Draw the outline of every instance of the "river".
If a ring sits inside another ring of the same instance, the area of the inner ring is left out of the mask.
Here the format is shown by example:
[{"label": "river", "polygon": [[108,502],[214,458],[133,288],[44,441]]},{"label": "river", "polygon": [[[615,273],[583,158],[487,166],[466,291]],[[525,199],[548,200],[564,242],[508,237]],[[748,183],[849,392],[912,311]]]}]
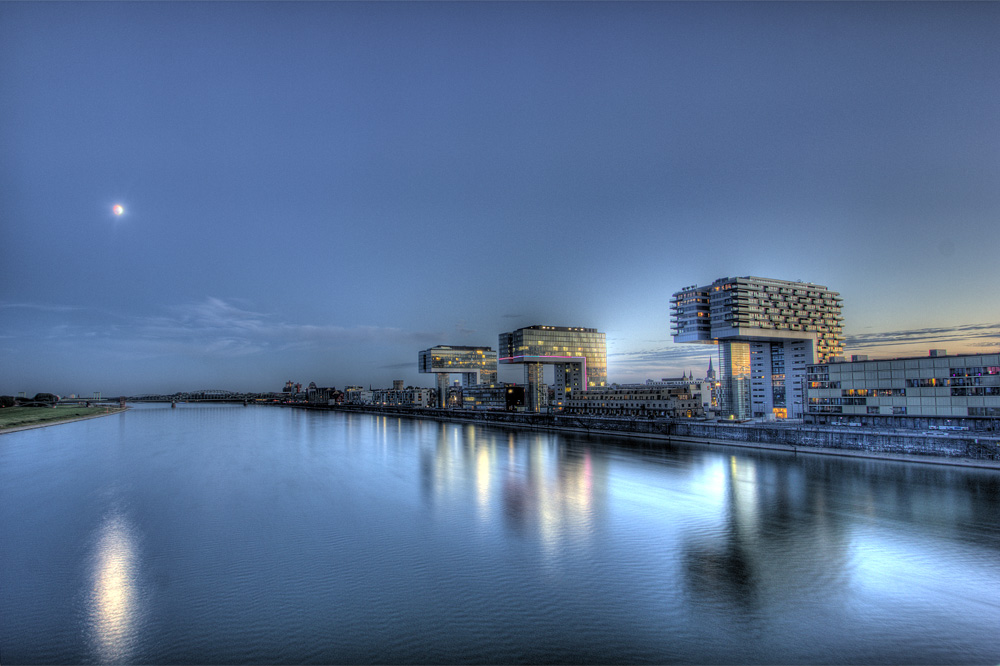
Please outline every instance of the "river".
[{"label": "river", "polygon": [[545,433],[413,419],[277,408],[183,405],[141,406],[116,416],[0,435],[0,663],[261,663],[1000,663],[1000,471],[694,445],[639,444],[606,436]]}]

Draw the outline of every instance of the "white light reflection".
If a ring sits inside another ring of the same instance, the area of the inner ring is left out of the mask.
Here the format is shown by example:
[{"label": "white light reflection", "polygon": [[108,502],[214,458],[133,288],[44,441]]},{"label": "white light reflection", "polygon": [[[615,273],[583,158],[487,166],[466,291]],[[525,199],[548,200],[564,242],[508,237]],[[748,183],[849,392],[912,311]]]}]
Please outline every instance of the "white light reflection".
[{"label": "white light reflection", "polygon": [[537,498],[539,541],[544,558],[543,562],[548,567],[554,567],[560,554],[560,498],[554,490],[557,484],[557,460],[550,460],[551,453],[546,449],[541,438],[536,436],[529,444],[529,466],[533,470],[534,492]]},{"label": "white light reflection", "polygon": [[89,606],[89,627],[96,656],[101,663],[127,663],[131,661],[137,635],[138,600],[136,546],[132,531],[119,513],[112,513],[101,526],[94,559],[92,591]]},{"label": "white light reflection", "polygon": [[484,523],[490,519],[490,509],[491,497],[490,493],[491,477],[493,462],[487,445],[485,444],[479,446],[476,452],[476,482],[477,496],[479,511],[479,517]]},{"label": "white light reflection", "polygon": [[755,534],[758,529],[759,517],[759,507],[758,484],[756,464],[752,459],[744,458],[738,460],[736,456],[730,456],[730,469],[732,489],[732,510],[735,520],[735,527],[743,534]]}]

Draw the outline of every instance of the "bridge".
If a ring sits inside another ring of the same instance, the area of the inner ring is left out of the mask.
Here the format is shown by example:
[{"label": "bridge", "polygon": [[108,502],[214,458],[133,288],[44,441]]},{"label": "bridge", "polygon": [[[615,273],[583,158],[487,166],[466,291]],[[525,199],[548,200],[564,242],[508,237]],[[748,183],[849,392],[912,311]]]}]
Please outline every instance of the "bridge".
[{"label": "bridge", "polygon": [[218,389],[203,389],[194,391],[169,394],[145,394],[125,397],[127,402],[144,403],[169,402],[214,402],[219,403],[255,401],[280,399],[281,394],[277,394],[270,392],[236,392]]}]

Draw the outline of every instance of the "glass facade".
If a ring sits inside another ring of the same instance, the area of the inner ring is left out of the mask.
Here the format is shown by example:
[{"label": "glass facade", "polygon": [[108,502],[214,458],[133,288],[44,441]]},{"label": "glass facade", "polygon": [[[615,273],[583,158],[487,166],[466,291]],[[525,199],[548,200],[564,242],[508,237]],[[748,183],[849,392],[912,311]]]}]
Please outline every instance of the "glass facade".
[{"label": "glass facade", "polygon": [[784,349],[783,343],[771,343],[771,381],[773,412],[776,416],[787,417],[787,410],[785,382],[786,375]]},{"label": "glass facade", "polygon": [[554,365],[554,390],[557,407],[567,398],[571,390],[605,386],[607,382],[607,358],[605,334],[592,328],[544,326],[539,325],[519,329],[499,336],[499,362],[506,364],[526,364],[526,381],[529,385],[528,405],[530,409],[541,404],[541,400],[533,401],[532,396],[541,392],[541,365]]},{"label": "glass facade", "polygon": [[436,346],[419,352],[418,367],[420,373],[462,374],[464,386],[483,385],[495,385],[497,381],[497,352],[488,347],[456,346]]},{"label": "glass facade", "polygon": [[722,377],[719,396],[719,404],[721,416],[739,419],[750,418],[750,346],[748,342],[732,341],[722,341],[719,345],[720,367]]},{"label": "glass facade", "polygon": [[565,388],[582,388],[603,386],[607,384],[607,358],[605,334],[592,328],[557,327],[551,326],[531,326],[508,333],[501,333],[499,339],[500,363],[543,363],[556,365],[555,386]]}]

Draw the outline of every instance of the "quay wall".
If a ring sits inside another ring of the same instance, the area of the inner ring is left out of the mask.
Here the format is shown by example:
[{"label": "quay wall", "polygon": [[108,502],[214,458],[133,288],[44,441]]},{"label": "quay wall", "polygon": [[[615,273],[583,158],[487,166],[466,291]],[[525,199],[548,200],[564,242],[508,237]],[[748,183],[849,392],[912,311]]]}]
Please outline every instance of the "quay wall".
[{"label": "quay wall", "polygon": [[980,433],[955,432],[948,434],[931,434],[919,431],[869,429],[865,428],[821,426],[798,424],[741,424],[680,419],[647,419],[604,417],[583,417],[570,415],[396,407],[379,407],[363,405],[335,405],[315,408],[434,419],[455,422],[466,422],[542,430],[567,431],[595,434],[607,433],[630,438],[656,439],[671,442],[703,443],[808,452],[910,459],[916,458],[977,461],[1000,461],[1000,435],[995,434],[985,437]]}]

